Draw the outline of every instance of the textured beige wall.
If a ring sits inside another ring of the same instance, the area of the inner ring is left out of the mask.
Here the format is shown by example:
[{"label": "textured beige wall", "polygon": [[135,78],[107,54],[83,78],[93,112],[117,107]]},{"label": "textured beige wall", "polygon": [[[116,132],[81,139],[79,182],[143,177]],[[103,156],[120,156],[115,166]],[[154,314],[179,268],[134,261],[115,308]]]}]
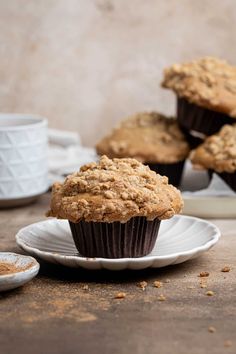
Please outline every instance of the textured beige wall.
[{"label": "textured beige wall", "polygon": [[64,128],[79,131],[85,144],[92,145],[120,119],[134,112],[142,110],[158,110],[168,113],[174,113],[174,95],[159,88],[163,67],[179,60],[185,60],[204,55],[217,55],[236,63],[236,0],[76,0],[0,0],[0,110],[4,112],[19,112],[36,113],[48,117],[51,127]]}]

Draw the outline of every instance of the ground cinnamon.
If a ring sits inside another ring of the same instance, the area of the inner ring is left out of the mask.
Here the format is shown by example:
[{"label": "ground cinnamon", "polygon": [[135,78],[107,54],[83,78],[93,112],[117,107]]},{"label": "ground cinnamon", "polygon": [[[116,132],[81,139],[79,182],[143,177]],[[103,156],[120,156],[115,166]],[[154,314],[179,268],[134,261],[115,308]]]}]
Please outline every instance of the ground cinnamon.
[{"label": "ground cinnamon", "polygon": [[0,276],[3,275],[5,275],[19,272],[27,269],[28,267],[29,266],[23,267],[18,267],[15,265],[11,263],[5,262],[0,262]]}]

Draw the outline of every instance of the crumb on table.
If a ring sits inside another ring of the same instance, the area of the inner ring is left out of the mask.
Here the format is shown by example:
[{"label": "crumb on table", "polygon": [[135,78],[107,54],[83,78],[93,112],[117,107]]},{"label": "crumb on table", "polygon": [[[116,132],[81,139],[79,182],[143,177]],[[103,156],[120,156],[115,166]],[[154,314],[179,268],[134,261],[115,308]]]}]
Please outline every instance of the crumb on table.
[{"label": "crumb on table", "polygon": [[158,301],[165,301],[166,299],[166,297],[162,294],[160,294],[159,298],[158,296]]},{"label": "crumb on table", "polygon": [[154,281],[153,284],[153,286],[157,288],[161,288],[163,285],[164,284],[160,281]]},{"label": "crumb on table", "polygon": [[209,296],[213,296],[214,294],[214,292],[210,290],[206,292],[206,295]]},{"label": "crumb on table", "polygon": [[146,289],[147,285],[148,285],[146,281],[142,281],[140,282],[136,285],[144,291]]},{"label": "crumb on table", "polygon": [[201,271],[203,272],[200,272],[199,277],[208,277],[209,276],[209,272],[205,271]]},{"label": "crumb on table", "polygon": [[208,330],[210,333],[215,333],[216,332],[216,328],[212,326],[210,326],[209,325]]},{"label": "crumb on table", "polygon": [[117,299],[124,299],[126,297],[126,293],[124,292],[117,292],[119,293],[115,294],[114,298]]},{"label": "crumb on table", "polygon": [[224,266],[221,270],[221,272],[230,272],[231,268],[228,266]]}]

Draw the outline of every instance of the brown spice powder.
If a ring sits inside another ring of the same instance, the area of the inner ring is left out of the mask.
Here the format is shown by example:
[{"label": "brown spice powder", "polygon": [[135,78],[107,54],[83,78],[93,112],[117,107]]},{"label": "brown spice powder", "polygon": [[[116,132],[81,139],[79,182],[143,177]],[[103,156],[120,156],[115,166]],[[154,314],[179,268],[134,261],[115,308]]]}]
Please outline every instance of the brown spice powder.
[{"label": "brown spice powder", "polygon": [[6,262],[0,262],[0,276],[19,272],[23,271],[31,267],[32,264],[30,264],[24,267],[18,267],[14,264]]}]

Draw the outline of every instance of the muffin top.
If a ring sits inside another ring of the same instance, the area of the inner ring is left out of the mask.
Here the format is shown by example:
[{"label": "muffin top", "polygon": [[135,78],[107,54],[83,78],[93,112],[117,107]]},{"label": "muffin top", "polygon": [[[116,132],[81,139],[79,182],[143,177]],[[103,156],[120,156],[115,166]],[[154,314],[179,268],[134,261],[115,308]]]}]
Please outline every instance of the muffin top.
[{"label": "muffin top", "polygon": [[157,218],[166,220],[182,210],[183,203],[180,192],[174,187],[168,184],[168,178],[157,174],[141,163],[134,159],[110,159],[103,155],[98,163],[91,163],[81,167],[79,171],[67,177],[64,183],[55,183],[52,190],[51,209],[47,215],[69,220],[76,223],[80,220],[98,222],[112,222],[116,221],[125,222],[133,217],[142,216],[150,220]]},{"label": "muffin top", "polygon": [[192,152],[190,157],[193,164],[196,168],[200,168],[211,169],[216,171],[220,173],[223,172],[234,173],[236,170],[236,124],[232,125],[226,125],[221,128],[220,132],[207,138],[203,144],[202,144],[194,150]]},{"label": "muffin top", "polygon": [[206,57],[191,62],[180,64],[175,64],[165,70],[162,86],[174,90],[179,97],[184,97],[190,102],[203,107],[226,114],[232,117],[236,118],[236,67],[232,66],[225,61],[210,57]]},{"label": "muffin top", "polygon": [[140,113],[130,117],[122,122],[121,122],[120,126],[113,130],[111,134],[102,139],[97,145],[96,148],[99,155],[106,154],[109,158],[118,157],[131,157],[146,163],[174,163],[185,159],[189,152],[189,147],[183,134],[178,127],[176,119],[166,117],[161,114],[154,112],[149,113]]}]

